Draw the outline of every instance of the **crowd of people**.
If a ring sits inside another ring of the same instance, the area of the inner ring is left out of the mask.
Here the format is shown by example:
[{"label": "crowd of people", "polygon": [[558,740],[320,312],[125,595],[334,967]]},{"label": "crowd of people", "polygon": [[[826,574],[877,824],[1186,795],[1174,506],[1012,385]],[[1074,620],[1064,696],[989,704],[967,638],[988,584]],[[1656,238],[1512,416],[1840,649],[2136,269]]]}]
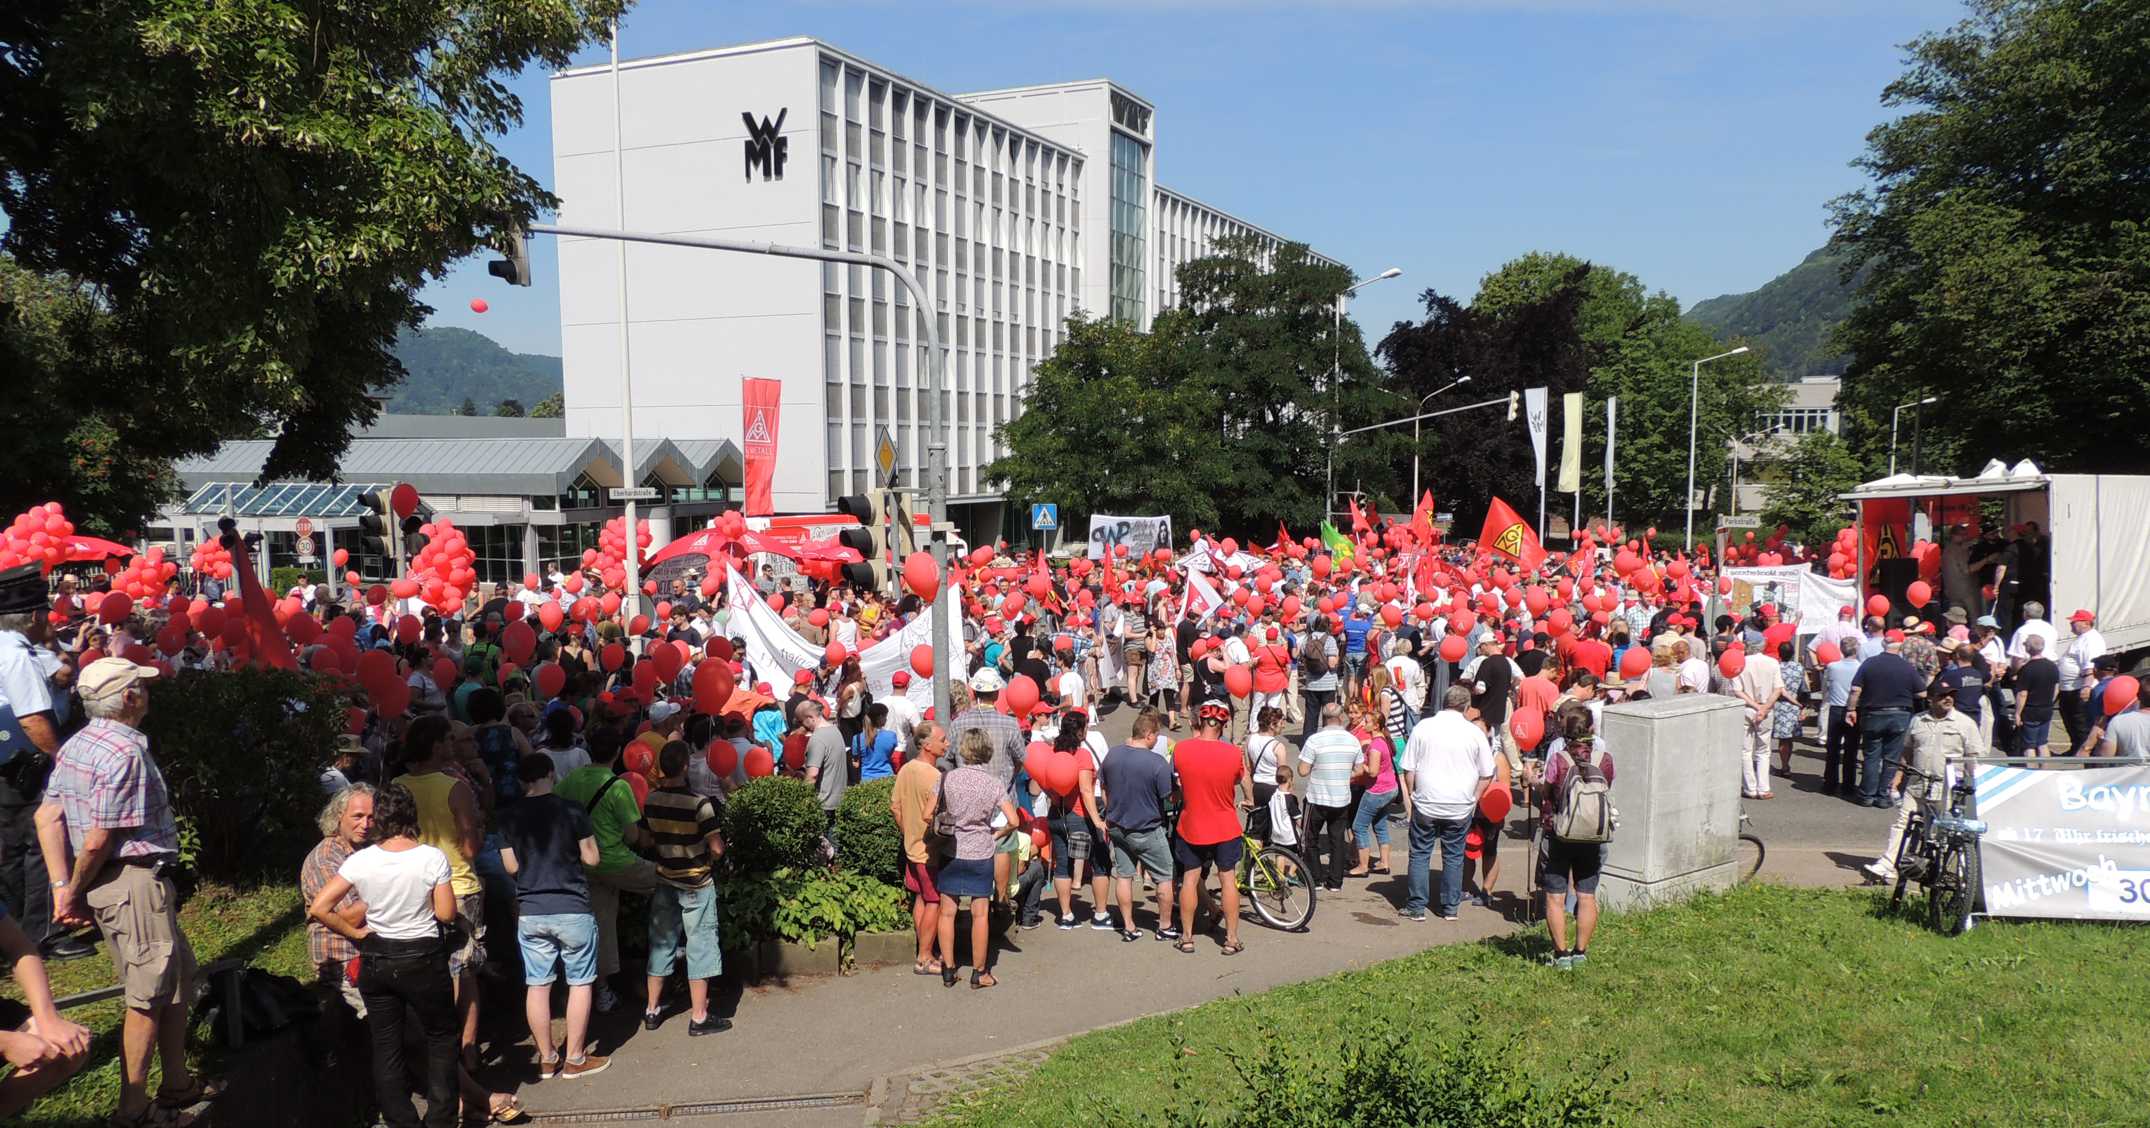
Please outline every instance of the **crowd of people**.
[{"label": "crowd of people", "polygon": [[[826,575],[682,576],[606,615],[571,614],[603,580],[566,564],[446,614],[423,602],[309,585],[275,598],[298,665],[332,672],[350,648],[364,716],[322,762],[321,841],[297,868],[313,963],[337,1021],[369,1031],[375,1098],[386,1124],[420,1124],[407,1078],[418,1075],[427,1124],[524,1119],[518,1098],[480,1084],[480,973],[488,964],[520,974],[538,1079],[549,1085],[602,1072],[590,1018],[638,1000],[646,1032],[685,1010],[684,1037],[727,1031],[711,985],[724,971],[718,924],[726,797],[760,774],[789,774],[812,784],[830,827],[850,785],[892,777],[889,813],[901,832],[919,975],[990,989],[1005,928],[1091,929],[1229,957],[1244,951],[1237,875],[1247,841],[1296,845],[1322,888],[1394,873],[1402,841],[1401,917],[1416,922],[1494,906],[1503,841],[1530,826],[1555,968],[1583,965],[1594,933],[1615,763],[1600,728],[1608,702],[1718,692],[1747,705],[1742,793],[1767,801],[1812,713],[1825,751],[1821,790],[1901,812],[1929,792],[1935,758],[1989,749],[2142,755],[2150,714],[2106,707],[2116,673],[2087,610],[2069,618],[2074,644],[2054,663],[2055,630],[2032,601],[2007,639],[1992,616],[1926,607],[1897,626],[1854,612],[1805,634],[1769,603],[1708,619],[1712,561],[1607,537],[1531,560],[1396,527],[1344,545],[1283,539],[1263,552],[1199,536],[1190,550],[1051,562],[989,548],[890,592],[860,590]],[[84,1041],[35,989],[41,958],[80,955],[88,924],[110,949],[128,994],[117,1123],[144,1123],[217,1096],[223,1083],[187,1073],[181,1034],[193,963],[168,884],[178,847],[160,773],[139,726],[159,674],[253,660],[198,627],[182,594],[111,622],[92,592],[57,592],[34,564],[0,579],[0,686],[14,731],[39,753],[0,768],[0,812],[2,868],[0,937],[31,1000],[0,1098],[19,1107],[81,1065]],[[951,713],[935,715],[921,658],[870,679],[861,657],[930,613],[944,584],[961,614]],[[621,914],[624,897],[646,906],[643,982],[622,981]],[[1097,722],[1124,709],[1133,718],[1124,741],[1108,741]],[[1155,889],[1151,928],[1137,927],[1142,890]],[[771,615],[796,646],[771,648]],[[146,1088],[159,1053],[163,1087]]]}]

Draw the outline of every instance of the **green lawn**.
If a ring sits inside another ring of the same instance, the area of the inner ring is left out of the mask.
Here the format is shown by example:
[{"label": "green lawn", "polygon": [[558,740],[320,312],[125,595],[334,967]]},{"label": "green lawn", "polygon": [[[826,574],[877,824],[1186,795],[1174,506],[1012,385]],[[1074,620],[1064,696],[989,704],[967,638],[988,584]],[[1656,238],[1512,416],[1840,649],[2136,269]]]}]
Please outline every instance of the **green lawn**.
[{"label": "green lawn", "polygon": [[[279,974],[310,982],[303,917],[296,887],[287,885],[240,891],[215,887],[202,888],[181,910],[182,927],[202,966],[222,958],[237,958]],[[116,1105],[119,1084],[118,1027],[122,1004],[116,999],[66,1011],[68,1017],[88,1027],[94,1039],[90,1064],[63,1088],[40,1101],[21,1122],[30,1125],[67,1126],[102,1124]],[[101,943],[96,956],[47,967],[56,997],[111,985],[117,979],[106,948]],[[209,1029],[204,1025],[195,1040],[197,1058],[216,1051],[208,1046]],[[21,991],[10,978],[0,984],[0,993],[19,1000]]]},{"label": "green lawn", "polygon": [[1253,1050],[1264,1028],[1302,1047],[1340,1044],[1338,1034],[1382,1019],[1439,1037],[1475,1021],[1486,1039],[1519,1038],[1517,1069],[1545,1078],[1565,1076],[1592,1055],[1611,1054],[1627,1123],[1652,1126],[1927,1125],[2113,1125],[2149,1123],[2150,985],[2132,974],[2146,933],[2126,926],[1993,922],[1950,940],[1885,911],[1877,894],[1757,885],[1652,913],[1607,918],[1586,967],[1566,974],[1541,966],[1545,932],[1438,948],[1372,968],[1211,1004],[1076,1038],[1024,1081],[986,1089],[943,1112],[947,1124],[991,1126],[1096,1122],[1095,1095],[1108,1093],[1119,1107],[1115,1123],[1158,1123],[1173,1100],[1174,1058],[1182,1054],[1181,1091],[1213,1111],[1239,1089],[1224,1055]]}]

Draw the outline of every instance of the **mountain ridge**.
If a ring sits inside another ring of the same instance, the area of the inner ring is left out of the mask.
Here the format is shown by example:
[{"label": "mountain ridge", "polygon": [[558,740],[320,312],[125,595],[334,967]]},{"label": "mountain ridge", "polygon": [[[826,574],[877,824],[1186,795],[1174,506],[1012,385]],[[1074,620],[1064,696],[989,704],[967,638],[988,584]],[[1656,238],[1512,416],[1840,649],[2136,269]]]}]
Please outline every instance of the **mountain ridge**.
[{"label": "mountain ridge", "polygon": [[385,410],[405,414],[456,414],[467,398],[479,414],[491,415],[502,401],[517,401],[525,413],[547,398],[561,393],[563,384],[562,358],[553,355],[514,353],[482,333],[459,327],[424,327],[402,334],[390,349],[405,368],[407,378],[387,391]]},{"label": "mountain ridge", "polygon": [[1843,267],[1849,260],[1849,249],[1831,241],[1807,255],[1799,264],[1752,291],[1723,295],[1699,301],[1686,311],[1685,317],[1724,336],[1741,335],[1763,346],[1765,368],[1780,380],[1842,376],[1851,358],[1835,349],[1832,339],[1834,331],[1856,304],[1856,283],[1843,280]]}]

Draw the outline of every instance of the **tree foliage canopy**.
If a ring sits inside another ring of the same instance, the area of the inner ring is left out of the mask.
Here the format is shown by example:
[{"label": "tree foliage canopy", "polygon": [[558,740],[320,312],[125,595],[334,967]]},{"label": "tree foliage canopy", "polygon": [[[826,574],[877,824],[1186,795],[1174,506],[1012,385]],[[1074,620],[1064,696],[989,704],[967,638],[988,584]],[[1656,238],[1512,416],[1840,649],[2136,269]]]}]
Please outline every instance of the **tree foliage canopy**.
[{"label": "tree foliage canopy", "polygon": [[1768,501],[1759,517],[1764,527],[1787,526],[1791,542],[1826,546],[1846,522],[1849,506],[1838,498],[1863,482],[1862,468],[1842,439],[1824,430],[1806,433],[1780,457],[1768,463],[1763,476],[1769,486]]},{"label": "tree foliage canopy", "polygon": [[1970,19],[1911,43],[1908,70],[1887,88],[1883,101],[1905,112],[1871,131],[1861,165],[1875,178],[1872,187],[1836,201],[1834,223],[1853,253],[1848,269],[1867,268],[1858,305],[1841,332],[1853,356],[1842,398],[1854,446],[1870,465],[1884,459],[1890,408],[1934,393],[1943,399],[1923,420],[1927,466],[1972,472],[1989,457],[2031,457],[2050,470],[2150,469],[2150,446],[2141,441],[2139,420],[2150,386],[2150,112],[2150,5],[2092,0],[1973,0]]},{"label": "tree foliage canopy", "polygon": [[330,477],[352,427],[373,419],[372,394],[401,374],[388,347],[428,312],[417,289],[501,230],[555,204],[537,182],[497,153],[488,139],[521,122],[522,108],[501,78],[534,61],[562,67],[623,8],[623,0],[375,0],[353,5],[300,4],[294,0],[20,0],[0,7],[0,208],[10,220],[0,246],[32,272],[80,280],[112,318],[112,332],[145,366],[127,410],[155,416],[151,425],[130,428],[142,453],[172,456],[207,451],[235,431],[261,426],[277,438],[265,475]]}]

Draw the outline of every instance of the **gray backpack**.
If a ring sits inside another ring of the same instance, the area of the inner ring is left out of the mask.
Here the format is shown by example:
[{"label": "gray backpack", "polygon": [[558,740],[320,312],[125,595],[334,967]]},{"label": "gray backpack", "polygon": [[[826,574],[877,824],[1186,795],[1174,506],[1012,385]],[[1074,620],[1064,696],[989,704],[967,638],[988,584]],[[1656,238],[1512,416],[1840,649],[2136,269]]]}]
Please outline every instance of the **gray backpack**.
[{"label": "gray backpack", "polygon": [[1567,760],[1569,768],[1564,772],[1549,828],[1554,837],[1568,843],[1601,844],[1612,841],[1615,824],[1608,779],[1597,763],[1587,757],[1579,761],[1564,749],[1556,754]]}]

